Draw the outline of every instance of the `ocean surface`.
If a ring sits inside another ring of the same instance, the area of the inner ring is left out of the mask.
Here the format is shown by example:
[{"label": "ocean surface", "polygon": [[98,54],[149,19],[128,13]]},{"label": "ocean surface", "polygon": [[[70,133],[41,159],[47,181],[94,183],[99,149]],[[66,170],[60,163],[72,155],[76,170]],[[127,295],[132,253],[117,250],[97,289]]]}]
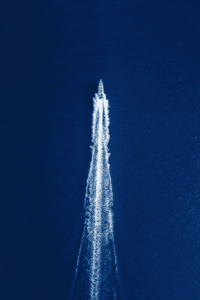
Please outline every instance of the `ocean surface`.
[{"label": "ocean surface", "polygon": [[8,0],[0,3],[0,227],[0,300],[68,300],[75,272],[84,223],[84,200],[91,157],[91,148],[93,98],[98,89],[99,79],[103,80],[105,93],[110,105],[109,111],[110,123],[109,159],[113,193],[113,212],[114,234],[119,276],[119,291],[121,300],[200,300],[200,2],[195,0],[133,1],[118,0],[86,1],[41,0],[13,1]]}]

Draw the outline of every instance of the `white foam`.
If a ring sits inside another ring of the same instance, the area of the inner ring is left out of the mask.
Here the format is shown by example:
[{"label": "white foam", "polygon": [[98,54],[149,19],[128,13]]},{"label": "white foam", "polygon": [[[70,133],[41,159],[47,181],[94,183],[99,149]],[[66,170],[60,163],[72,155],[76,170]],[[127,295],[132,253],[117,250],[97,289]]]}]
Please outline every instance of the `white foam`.
[{"label": "white foam", "polygon": [[[85,198],[85,218],[84,229],[78,256],[73,288],[77,279],[77,275],[79,267],[81,254],[84,262],[83,265],[86,270],[82,268],[79,272],[85,272],[90,275],[87,277],[87,283],[89,292],[86,298],[89,300],[99,300],[106,299],[106,287],[112,284],[108,282],[109,278],[111,272],[114,277],[117,273],[117,260],[114,242],[113,223],[113,215],[112,211],[113,199],[112,187],[110,174],[109,155],[108,144],[110,137],[108,128],[110,123],[109,116],[109,105],[105,94],[102,80],[100,80],[98,90],[98,92],[93,99],[93,104],[92,141],[93,145],[91,146],[92,152],[92,157],[87,182]],[[111,287],[113,294],[116,295],[115,286]],[[79,296],[73,298],[79,300]],[[114,257],[114,261],[112,263],[112,257]],[[75,290],[73,294],[77,294]]]}]

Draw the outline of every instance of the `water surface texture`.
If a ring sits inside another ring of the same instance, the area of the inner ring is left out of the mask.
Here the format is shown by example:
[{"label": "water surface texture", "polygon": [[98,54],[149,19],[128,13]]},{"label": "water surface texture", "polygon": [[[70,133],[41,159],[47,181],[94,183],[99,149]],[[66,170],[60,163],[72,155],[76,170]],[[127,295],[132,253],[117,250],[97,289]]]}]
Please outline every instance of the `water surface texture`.
[{"label": "water surface texture", "polygon": [[[111,291],[107,299],[114,297],[116,278],[112,240],[109,234],[107,248],[103,247],[108,227],[106,219],[109,215],[104,212],[102,240],[98,240],[98,230],[94,241],[94,207],[90,201],[93,197],[89,189],[95,186],[91,179],[97,178],[96,169],[91,167],[92,177],[88,178],[88,197],[84,206],[87,178],[91,160],[91,123],[93,107],[92,97],[98,92],[98,85],[101,78],[109,101],[110,134],[109,151],[110,174],[112,178],[114,239],[117,256],[117,276],[120,287],[120,296],[125,300],[200,300],[200,294],[200,8],[199,0],[103,0],[99,1],[39,0],[13,1],[0,1],[0,61],[0,170],[0,300],[68,300],[74,282],[74,297],[81,298],[79,292],[85,293],[85,299],[103,297],[100,293]],[[95,135],[92,152],[97,167],[98,136]],[[97,191],[105,201],[106,190]],[[105,186],[108,166],[105,162],[104,179]],[[105,159],[106,146],[99,151]],[[95,256],[94,246],[97,252],[101,248],[101,256]],[[77,266],[77,259],[82,238],[82,246]],[[89,239],[88,229],[91,223],[91,234]],[[111,254],[105,256],[106,248]],[[105,281],[109,286],[103,289]],[[109,255],[113,263],[108,261]],[[108,280],[102,281],[106,275]]]}]

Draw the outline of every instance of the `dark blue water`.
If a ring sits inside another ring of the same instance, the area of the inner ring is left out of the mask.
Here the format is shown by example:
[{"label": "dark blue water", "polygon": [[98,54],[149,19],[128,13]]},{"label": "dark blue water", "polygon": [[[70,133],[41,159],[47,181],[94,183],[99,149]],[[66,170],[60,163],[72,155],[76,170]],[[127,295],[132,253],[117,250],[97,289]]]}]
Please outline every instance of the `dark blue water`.
[{"label": "dark blue water", "polygon": [[9,1],[0,4],[0,69],[1,73],[0,88],[0,179],[1,185],[0,204],[0,300],[67,300],[74,275],[83,226],[84,217],[83,210],[85,190],[91,156],[92,98],[97,91],[99,79],[103,79],[105,91],[110,105],[110,164],[114,198],[114,230],[122,299],[127,300],[195,300],[200,298],[200,82],[200,4],[197,0],[153,1],[43,1]]}]

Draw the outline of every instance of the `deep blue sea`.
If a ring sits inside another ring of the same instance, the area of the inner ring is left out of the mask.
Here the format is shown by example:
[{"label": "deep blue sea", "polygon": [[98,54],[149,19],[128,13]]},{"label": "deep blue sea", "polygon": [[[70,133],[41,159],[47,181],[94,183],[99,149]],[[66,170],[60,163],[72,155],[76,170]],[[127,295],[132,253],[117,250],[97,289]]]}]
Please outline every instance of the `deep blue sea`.
[{"label": "deep blue sea", "polygon": [[110,108],[110,137],[109,148],[111,155],[109,160],[114,196],[114,232],[118,265],[121,296],[123,300],[200,300],[200,2],[196,0],[136,0],[85,1],[41,0],[13,1],[7,0],[0,3],[0,219],[0,300],[68,300],[75,269],[83,229],[85,189],[91,157],[91,133],[93,102],[92,98],[97,91],[99,80],[102,79]]}]

